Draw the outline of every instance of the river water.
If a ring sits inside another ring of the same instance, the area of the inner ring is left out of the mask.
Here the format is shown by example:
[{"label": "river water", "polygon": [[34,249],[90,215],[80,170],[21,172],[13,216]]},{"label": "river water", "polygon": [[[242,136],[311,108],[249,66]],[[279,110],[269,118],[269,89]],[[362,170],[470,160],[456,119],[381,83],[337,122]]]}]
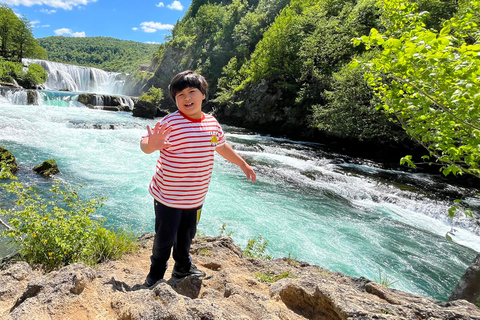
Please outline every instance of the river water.
[{"label": "river water", "polygon": [[[448,190],[463,193],[473,192],[444,184],[433,176],[383,169],[381,165],[360,159],[352,159],[323,151],[321,146],[262,136],[237,128],[224,126],[229,142],[257,171],[257,184],[247,181],[240,169],[217,155],[211,184],[199,226],[200,233],[217,236],[224,223],[236,243],[244,247],[248,240],[260,236],[269,241],[268,253],[275,257],[291,257],[350,275],[372,279],[388,278],[394,288],[445,301],[480,248],[480,237],[474,223],[466,218],[450,219],[445,215],[450,203],[429,189]],[[131,230],[138,234],[154,231],[153,201],[146,188],[154,171],[157,154],[143,154],[139,147],[140,137],[146,133],[146,125],[154,125],[155,121],[133,118],[130,113],[112,112],[68,105],[16,105],[3,101],[0,105],[0,143],[14,154],[21,167],[18,175],[25,183],[36,183],[41,189],[49,186],[51,181],[39,177],[30,168],[53,157],[62,171],[56,178],[71,185],[84,185],[80,193],[84,197],[104,196],[108,198],[104,207],[97,211],[97,216],[107,218],[107,225]],[[445,235],[453,226],[457,231],[452,242],[446,241]],[[471,197],[469,201],[478,204],[479,198]]]}]

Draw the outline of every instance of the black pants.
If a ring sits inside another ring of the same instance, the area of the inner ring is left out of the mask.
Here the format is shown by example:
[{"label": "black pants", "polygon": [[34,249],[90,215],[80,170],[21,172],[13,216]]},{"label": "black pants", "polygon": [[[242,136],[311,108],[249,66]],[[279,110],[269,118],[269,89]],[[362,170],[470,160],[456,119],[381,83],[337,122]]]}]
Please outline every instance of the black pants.
[{"label": "black pants", "polygon": [[181,209],[169,207],[155,200],[154,202],[155,210],[155,235],[151,258],[151,265],[148,280],[153,283],[163,278],[168,265],[168,261],[173,245],[173,257],[175,261],[175,268],[180,270],[189,269],[191,264],[190,247],[193,239],[196,233],[196,226],[199,219],[202,206],[192,209]]}]

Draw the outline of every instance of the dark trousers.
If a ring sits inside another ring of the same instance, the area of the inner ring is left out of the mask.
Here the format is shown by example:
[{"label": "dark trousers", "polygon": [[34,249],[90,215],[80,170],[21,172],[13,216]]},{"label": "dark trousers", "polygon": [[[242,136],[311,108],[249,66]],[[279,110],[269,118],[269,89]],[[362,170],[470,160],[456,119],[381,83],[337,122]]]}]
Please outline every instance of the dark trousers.
[{"label": "dark trousers", "polygon": [[155,200],[154,202],[155,210],[155,235],[151,258],[151,265],[148,277],[150,282],[155,282],[163,278],[168,265],[168,261],[173,247],[173,257],[175,261],[175,268],[180,270],[189,269],[191,264],[190,247],[193,239],[196,233],[196,227],[202,206],[194,209],[181,209],[169,207]]}]

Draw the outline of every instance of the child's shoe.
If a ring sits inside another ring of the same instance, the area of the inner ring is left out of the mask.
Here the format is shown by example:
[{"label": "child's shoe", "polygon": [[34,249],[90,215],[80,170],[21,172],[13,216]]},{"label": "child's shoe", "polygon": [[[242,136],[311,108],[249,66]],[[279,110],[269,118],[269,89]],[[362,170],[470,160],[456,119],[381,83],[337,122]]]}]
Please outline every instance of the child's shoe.
[{"label": "child's shoe", "polygon": [[185,269],[174,267],[173,271],[172,272],[172,276],[178,278],[182,278],[191,275],[191,276],[202,277],[206,276],[206,274],[204,271],[200,270],[193,264],[191,264],[188,269],[186,267]]}]

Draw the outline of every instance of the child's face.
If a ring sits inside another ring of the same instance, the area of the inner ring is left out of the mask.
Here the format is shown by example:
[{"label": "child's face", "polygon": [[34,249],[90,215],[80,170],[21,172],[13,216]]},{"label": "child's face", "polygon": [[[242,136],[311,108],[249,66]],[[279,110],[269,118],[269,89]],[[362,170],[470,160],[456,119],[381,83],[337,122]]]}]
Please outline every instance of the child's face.
[{"label": "child's face", "polygon": [[201,119],[202,115],[202,111],[201,109],[203,100],[205,99],[205,95],[198,89],[193,87],[188,87],[183,90],[176,93],[175,99],[178,109],[185,115],[193,119]]}]

